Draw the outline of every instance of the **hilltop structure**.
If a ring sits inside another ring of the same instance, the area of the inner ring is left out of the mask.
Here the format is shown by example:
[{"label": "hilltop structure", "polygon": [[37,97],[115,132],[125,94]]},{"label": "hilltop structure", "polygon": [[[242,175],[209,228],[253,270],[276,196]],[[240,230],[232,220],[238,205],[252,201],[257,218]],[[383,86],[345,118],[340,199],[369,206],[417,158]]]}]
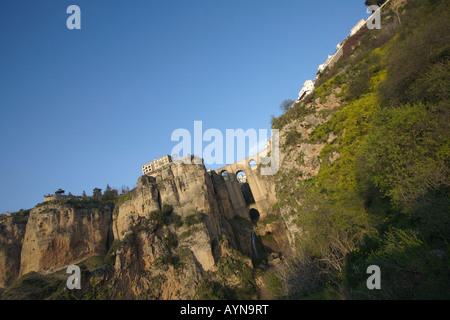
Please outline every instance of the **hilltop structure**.
[{"label": "hilltop structure", "polygon": [[166,155],[158,159],[156,159],[144,165],[142,165],[142,171],[144,175],[148,174],[158,169],[159,169],[172,162],[172,159],[170,155]]},{"label": "hilltop structure", "polygon": [[44,195],[44,202],[56,200],[63,199],[68,199],[75,198],[73,195],[69,194],[70,195],[65,195],[65,190],[63,190],[60,188],[53,194]]}]

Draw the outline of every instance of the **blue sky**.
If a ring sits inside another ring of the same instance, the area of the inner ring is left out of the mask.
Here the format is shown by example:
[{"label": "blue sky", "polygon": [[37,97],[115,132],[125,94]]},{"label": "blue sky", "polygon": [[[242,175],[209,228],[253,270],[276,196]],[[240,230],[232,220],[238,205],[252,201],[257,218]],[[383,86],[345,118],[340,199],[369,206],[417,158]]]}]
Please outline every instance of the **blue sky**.
[{"label": "blue sky", "polygon": [[[295,99],[305,80],[314,78],[318,65],[324,62],[360,19],[368,17],[363,0],[334,1],[328,0],[307,1],[297,0],[133,0],[124,1],[88,0],[30,1],[4,0],[0,2],[0,213],[30,208],[43,200],[43,195],[61,188],[79,195],[84,189],[89,195],[95,187],[127,185],[133,187],[141,173],[141,165],[171,152],[176,143],[171,141],[171,134],[177,127],[193,131],[194,121],[202,121],[204,131],[209,128],[226,129],[270,129],[270,115],[280,115],[279,106],[284,99]],[[81,30],[67,30],[67,7],[74,4],[81,8]]]}]

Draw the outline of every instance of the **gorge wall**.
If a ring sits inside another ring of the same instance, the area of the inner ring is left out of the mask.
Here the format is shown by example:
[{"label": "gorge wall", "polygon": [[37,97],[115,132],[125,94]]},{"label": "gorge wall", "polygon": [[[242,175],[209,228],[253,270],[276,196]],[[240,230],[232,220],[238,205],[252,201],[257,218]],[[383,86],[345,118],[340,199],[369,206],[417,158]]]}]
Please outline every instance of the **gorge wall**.
[{"label": "gorge wall", "polygon": [[207,171],[203,164],[176,164],[172,163],[150,175],[141,176],[137,182],[137,187],[114,202],[91,198],[60,199],[39,204],[29,212],[4,216],[0,222],[1,233],[0,238],[0,288],[6,289],[23,276],[30,273],[51,274],[64,269],[73,264],[82,264],[87,259],[94,257],[107,257],[110,266],[95,272],[110,298],[126,298],[189,299],[194,297],[196,286],[206,274],[216,275],[221,258],[236,259],[252,269],[255,256],[252,244],[252,231],[254,227],[245,208],[236,208],[223,177],[213,171]]}]

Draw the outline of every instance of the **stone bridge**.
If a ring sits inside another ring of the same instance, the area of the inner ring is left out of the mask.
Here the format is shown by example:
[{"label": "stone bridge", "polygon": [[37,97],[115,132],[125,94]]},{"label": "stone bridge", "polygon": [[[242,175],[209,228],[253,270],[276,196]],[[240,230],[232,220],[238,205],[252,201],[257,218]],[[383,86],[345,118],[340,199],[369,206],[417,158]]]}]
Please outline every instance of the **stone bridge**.
[{"label": "stone bridge", "polygon": [[[256,210],[260,217],[263,217],[269,213],[272,207],[276,202],[274,182],[273,176],[267,175],[261,175],[261,159],[267,156],[267,149],[255,155],[244,159],[232,164],[229,164],[219,169],[213,170],[218,174],[222,176],[225,182],[232,204],[239,215],[248,218]],[[242,171],[245,175],[255,202],[254,204],[247,205],[244,198],[237,176]]]}]

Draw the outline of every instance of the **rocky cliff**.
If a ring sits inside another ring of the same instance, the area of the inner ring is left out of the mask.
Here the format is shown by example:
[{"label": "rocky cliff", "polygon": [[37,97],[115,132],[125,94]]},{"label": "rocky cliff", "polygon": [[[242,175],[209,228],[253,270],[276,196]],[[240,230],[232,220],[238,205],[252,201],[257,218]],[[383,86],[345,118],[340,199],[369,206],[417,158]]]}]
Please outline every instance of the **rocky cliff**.
[{"label": "rocky cliff", "polygon": [[93,256],[106,254],[112,234],[111,227],[112,212],[111,207],[105,205],[98,201],[86,200],[75,203],[71,200],[45,203],[37,206],[30,211],[23,211],[4,218],[0,222],[1,233],[0,237],[1,241],[0,251],[2,259],[0,265],[2,272],[0,287],[6,287],[19,277],[33,271],[49,273],[79,262]]},{"label": "rocky cliff", "polygon": [[[114,237],[122,243],[116,253],[114,282],[116,282],[115,288],[124,288],[130,283],[140,283],[129,292],[124,292],[125,296],[149,295],[154,298],[171,299],[188,299],[194,296],[196,285],[206,271],[215,271],[222,254],[214,248],[224,236],[236,247],[245,248],[246,253],[251,255],[250,243],[239,243],[240,238],[235,236],[230,220],[236,218],[223,187],[217,179],[215,184],[203,165],[182,165],[172,164],[153,175],[139,177],[137,188],[132,191],[131,199],[119,206],[114,219]],[[146,280],[141,279],[144,273]],[[250,230],[245,231],[250,234]]]},{"label": "rocky cliff", "polygon": [[[88,198],[65,199],[43,202],[28,212],[4,217],[0,222],[2,247],[0,252],[2,276],[0,286],[7,289],[16,280],[28,274],[50,275],[64,269],[73,264],[82,265],[91,258],[100,259],[96,266],[100,268],[84,274],[87,278],[82,282],[88,285],[80,295],[93,293],[92,281],[99,283],[106,298],[192,299],[195,295],[197,286],[205,277],[216,277],[222,261],[239,261],[249,268],[253,267],[251,258],[254,257],[251,234],[254,227],[248,218],[239,217],[234,211],[223,178],[214,172],[208,172],[203,165],[170,164],[152,175],[139,177],[136,189],[116,199]],[[219,280],[226,281],[226,277],[222,275]],[[65,290],[61,283],[61,290]]]},{"label": "rocky cliff", "polygon": [[99,203],[91,208],[79,208],[69,202],[65,203],[49,203],[32,209],[27,223],[21,252],[19,277],[32,271],[51,272],[83,260],[92,256],[106,254],[109,242],[112,210],[109,206],[103,206]]},{"label": "rocky cliff", "polygon": [[8,286],[19,277],[22,246],[26,227],[30,212],[28,211],[21,211],[13,215],[11,214],[1,216],[0,219],[0,288],[3,287]]}]

